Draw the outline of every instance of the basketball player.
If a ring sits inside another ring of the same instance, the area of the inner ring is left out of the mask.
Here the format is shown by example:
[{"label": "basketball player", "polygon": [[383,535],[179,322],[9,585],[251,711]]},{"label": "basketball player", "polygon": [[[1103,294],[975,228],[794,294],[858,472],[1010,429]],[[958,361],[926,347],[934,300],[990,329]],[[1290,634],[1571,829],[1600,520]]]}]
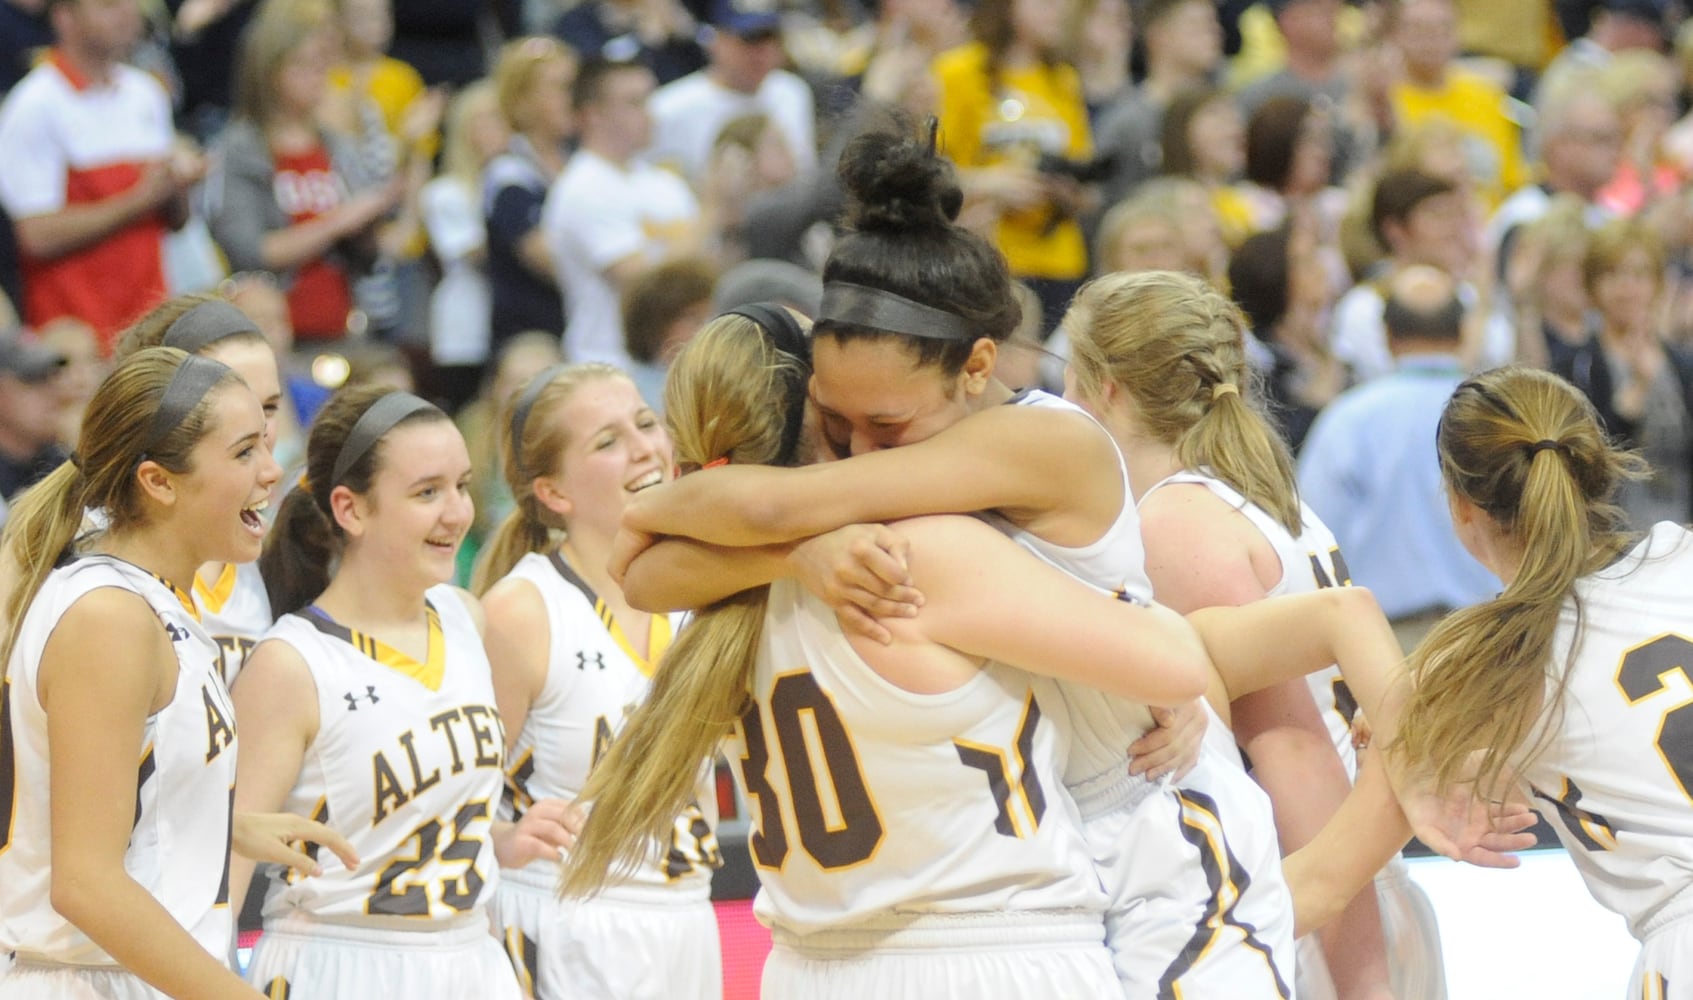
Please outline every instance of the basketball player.
[{"label": "basketball player", "polygon": [[[1298,499],[1287,451],[1249,397],[1252,376],[1244,353],[1245,320],[1235,306],[1200,279],[1169,271],[1109,274],[1084,287],[1064,320],[1072,345],[1070,398],[1081,403],[1111,431],[1132,470],[1154,597],[1181,612],[1350,583],[1343,558],[1326,526]],[[1332,816],[1356,771],[1352,731],[1355,704],[1335,668],[1257,693],[1232,705],[1235,735],[1254,763],[1254,776],[1271,792],[1281,846],[1288,853],[1305,845]],[[1298,993],[1310,999],[1388,991],[1391,955],[1391,994],[1403,1000],[1443,998],[1442,958],[1432,908],[1396,861],[1379,881],[1392,944],[1384,953],[1382,920],[1374,893],[1361,894],[1338,924],[1324,931],[1326,950],[1312,938],[1301,941]],[[1332,767],[1338,791],[1324,780]]]},{"label": "basketball player", "polygon": [[[563,803],[537,803],[517,826],[493,820],[503,782],[503,739],[474,599],[450,587],[457,549],[472,520],[468,457],[460,434],[440,409],[407,393],[363,387],[336,396],[318,416],[307,446],[307,478],[285,498],[261,564],[278,621],[250,656],[234,692],[236,716],[248,730],[240,758],[237,801],[313,817],[342,833],[359,852],[356,866],[324,858],[320,875],[273,880],[265,904],[265,929],[247,974],[269,996],[520,997],[523,992],[490,929],[487,910],[502,865],[519,866],[557,851],[564,837],[552,819]],[[237,865],[231,883],[244,891],[251,866]]]},{"label": "basketball player", "polygon": [[[795,470],[729,467],[633,497],[624,523],[643,533],[689,536],[720,545],[785,544],[849,524],[929,513],[991,511],[990,519],[1036,555],[1088,584],[1146,603],[1152,598],[1126,466],[1108,434],[1076,406],[1040,391],[1015,394],[993,377],[998,345],[1015,328],[1019,314],[1003,259],[991,245],[952,222],[960,197],[950,168],[930,147],[900,135],[871,131],[852,140],[841,162],[856,229],[837,244],[824,271],[825,294],[814,332],[814,374],[810,388],[827,448],[848,459]],[[1111,940],[1127,996],[1200,989],[1241,996],[1286,997],[1293,981],[1293,913],[1283,879],[1268,800],[1237,766],[1210,749],[1182,780],[1177,814],[1140,820],[1167,855],[1141,841],[1129,852],[1123,823],[1147,796],[1140,775],[1127,775],[1123,748],[1152,727],[1146,711],[1078,687],[1072,692],[1070,712],[1088,720],[1075,728],[1112,741],[1073,757],[1065,777],[1089,825],[1089,844],[1113,894]],[[635,561],[624,584],[633,601],[645,607],[698,607],[750,584],[729,569],[700,574],[662,560]],[[839,610],[872,633],[883,629],[849,605]],[[1152,858],[1192,874],[1193,882],[1168,879]],[[1160,756],[1151,767],[1168,773],[1176,764]],[[1254,929],[1216,935],[1213,924]],[[1166,905],[1148,906],[1139,892],[1154,893]],[[1203,706],[1186,705],[1188,719],[1202,718]]]},{"label": "basketball player", "polygon": [[[672,477],[672,446],[663,425],[625,373],[608,365],[590,363],[550,368],[536,376],[518,397],[504,431],[505,477],[518,504],[491,542],[477,581],[487,616],[486,642],[501,716],[511,738],[501,819],[515,819],[538,799],[574,800],[628,712],[641,702],[673,635],[670,617],[633,610],[605,569],[628,496]],[[721,961],[716,919],[710,903],[711,871],[721,863],[713,832],[716,808],[714,788],[702,780],[691,803],[629,874],[590,899],[559,899],[560,868],[555,857],[505,872],[495,903],[496,921],[526,988],[537,998],[713,1000],[721,994]],[[707,773],[703,757],[694,770],[702,779]]]},{"label": "basketball player", "polygon": [[[265,447],[260,402],[227,365],[174,350],[146,350],[127,358],[101,385],[88,407],[78,452],[14,506],[5,536],[20,573],[11,594],[0,709],[0,951],[14,960],[0,971],[0,997],[255,997],[226,964],[234,928],[228,877],[230,851],[243,835],[231,817],[236,751],[235,719],[218,667],[218,654],[185,590],[201,563],[251,561],[258,553],[265,528],[255,511],[281,474]],[[90,508],[105,510],[110,522],[89,553],[57,567]],[[272,828],[270,841],[307,830]]]},{"label": "basketball player", "polygon": [[[682,635],[644,704],[588,782],[595,809],[567,867],[567,892],[593,889],[608,865],[629,859],[671,804],[688,792],[683,756],[705,752],[739,718],[728,753],[760,815],[751,846],[764,883],[760,915],[777,930],[778,950],[766,972],[766,994],[819,996],[1022,995],[1032,988],[1074,996],[1120,991],[1107,954],[1078,947],[1104,938],[1098,921],[1085,928],[1073,916],[1108,900],[1076,893],[1075,876],[1097,893],[1090,846],[1079,827],[1060,834],[1057,823],[1079,824],[1065,774],[1079,755],[1103,773],[1123,759],[1113,735],[1066,719],[1076,698],[1051,680],[1011,669],[1011,664],[1159,705],[1179,700],[1173,685],[1199,662],[1199,680],[1248,692],[1333,655],[1384,676],[1400,655],[1368,595],[1338,590],[1254,609],[1228,609],[1199,616],[1203,646],[1165,611],[1087,587],[1048,566],[975,519],[926,518],[911,522],[911,561],[927,599],[922,617],[891,623],[897,639],[890,647],[842,633],[828,607],[785,580],[765,594],[755,569],[729,581],[754,587],[707,611]],[[806,341],[788,313],[772,308],[753,318],[731,314],[709,323],[673,367],[667,405],[684,463],[794,461],[802,452]],[[1216,877],[1226,902],[1206,913],[1207,948],[1252,951],[1264,978],[1267,956],[1254,926],[1229,906],[1245,885],[1238,864],[1202,864],[1204,846],[1159,845],[1150,826],[1143,839],[1122,845],[1126,863],[1160,868],[1175,897]],[[1184,801],[1141,780],[1120,793],[1135,816],[1158,815],[1197,841],[1215,842],[1221,833],[1199,816],[1205,800]],[[1111,800],[1118,784],[1104,779],[1086,791]],[[979,787],[959,767],[983,771]]]},{"label": "basketball player", "polygon": [[[1477,798],[1498,800],[1519,789],[1552,824],[1599,903],[1623,916],[1643,946],[1626,995],[1653,999],[1693,997],[1693,742],[1688,737],[1689,670],[1693,670],[1693,535],[1681,525],[1661,521],[1639,536],[1627,534],[1610,499],[1621,480],[1643,473],[1641,460],[1610,445],[1587,398],[1563,381],[1543,371],[1506,367],[1461,383],[1445,407],[1437,442],[1455,527],[1466,548],[1506,584],[1498,598],[1451,614],[1413,652],[1407,669],[1415,686],[1403,713],[1374,715],[1380,732],[1403,734],[1388,750],[1401,787],[1462,788],[1472,777]],[[1445,853],[1443,826],[1419,819],[1418,834]],[[1478,763],[1469,752],[1487,747]]]},{"label": "basketball player", "polygon": [[[159,346],[172,347],[219,361],[235,370],[260,399],[265,416],[265,446],[274,450],[282,395],[277,356],[257,326],[238,307],[210,294],[189,294],[165,301],[123,332],[115,353],[120,360],[139,350]],[[220,647],[222,670],[226,684],[232,685],[249,651],[274,621],[256,561],[243,563],[208,563],[196,573],[191,591],[203,625]]]}]

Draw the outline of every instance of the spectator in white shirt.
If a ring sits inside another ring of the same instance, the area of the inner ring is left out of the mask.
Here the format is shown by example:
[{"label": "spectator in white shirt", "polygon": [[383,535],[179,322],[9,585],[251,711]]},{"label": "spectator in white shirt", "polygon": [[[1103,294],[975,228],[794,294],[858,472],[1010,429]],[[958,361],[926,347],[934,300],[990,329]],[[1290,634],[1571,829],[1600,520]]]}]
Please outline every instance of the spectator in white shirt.
[{"label": "spectator in white shirt", "polygon": [[568,305],[564,342],[566,358],[572,362],[599,361],[629,367],[620,310],[620,291],[633,277],[667,258],[700,247],[702,231],[699,205],[687,184],[673,173],[636,160],[636,155],[650,143],[654,128],[646,106],[656,84],[652,72],[642,64],[594,59],[582,65],[570,92],[579,127],[580,147],[548,193],[542,212],[541,227]]},{"label": "spectator in white shirt", "polygon": [[797,75],[780,68],[785,59],[774,0],[714,0],[708,66],[662,87],[654,94],[650,107],[656,127],[654,142],[647,156],[652,162],[673,167],[697,184],[703,179],[713,146],[724,125],[733,119],[753,113],[765,113],[783,133],[800,173],[808,173],[816,167],[815,102],[809,86]]}]

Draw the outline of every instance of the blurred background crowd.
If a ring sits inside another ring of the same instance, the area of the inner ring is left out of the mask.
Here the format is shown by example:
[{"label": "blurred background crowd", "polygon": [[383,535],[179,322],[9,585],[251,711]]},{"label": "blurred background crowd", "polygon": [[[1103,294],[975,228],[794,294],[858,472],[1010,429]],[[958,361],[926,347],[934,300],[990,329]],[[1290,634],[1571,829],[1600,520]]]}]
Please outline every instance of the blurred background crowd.
[{"label": "blurred background crowd", "polygon": [[1693,519],[1693,27],[1669,0],[437,0],[0,0],[0,289],[0,321],[20,331],[0,338],[0,495],[12,497],[74,448],[78,418],[119,330],[169,294],[213,291],[247,311],[289,362],[281,461],[296,465],[313,411],[340,384],[373,380],[414,389],[455,411],[477,457],[479,524],[495,525],[511,507],[498,474],[495,427],[512,392],[560,357],[621,364],[659,406],[666,362],[716,310],[770,298],[813,312],[842,201],[833,164],[858,125],[893,108],[939,122],[938,145],[957,164],[965,196],[959,219],[997,242],[1019,282],[1027,322],[1001,363],[1007,384],[1063,386],[1063,309],[1087,277],[1120,269],[1193,271],[1232,296],[1250,317],[1263,397],[1299,456],[1301,492],[1337,534],[1351,571],[1400,621],[1438,615],[1498,589],[1450,535],[1432,437],[1442,402],[1465,373],[1510,362],[1550,367],[1585,390],[1611,432],[1644,452],[1654,473],[1619,497],[1636,524]]}]

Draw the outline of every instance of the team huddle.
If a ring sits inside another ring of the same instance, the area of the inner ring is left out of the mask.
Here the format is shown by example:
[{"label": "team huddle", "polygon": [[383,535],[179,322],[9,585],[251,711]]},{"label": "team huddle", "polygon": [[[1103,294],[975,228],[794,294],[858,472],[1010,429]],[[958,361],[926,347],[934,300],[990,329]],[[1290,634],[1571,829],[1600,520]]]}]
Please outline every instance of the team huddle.
[{"label": "team huddle", "polygon": [[[1434,915],[1396,857],[1412,833],[1450,858],[1508,867],[1535,809],[1549,819],[1597,898],[1643,942],[1630,996],[1693,998],[1693,536],[1667,521],[1631,535],[1608,499],[1640,462],[1609,444],[1583,395],[1544,371],[1499,368],[1464,381],[1447,404],[1437,440],[1456,533],[1505,589],[1444,619],[1408,657],[1322,523],[1298,498],[1287,449],[1259,408],[1239,308],[1198,279],[1166,271],[1107,274],[1081,289],[1062,324],[1072,350],[1064,397],[1006,386],[994,369],[1020,313],[999,251],[953,222],[961,200],[951,169],[926,142],[885,126],[854,138],[841,162],[851,226],[830,255],[815,319],[770,303],[741,307],[710,321],[671,366],[661,418],[617,367],[554,366],[532,379],[503,418],[504,476],[517,502],[464,591],[450,585],[472,512],[466,442],[441,409],[409,393],[365,387],[339,393],[312,423],[303,473],[269,514],[285,475],[270,454],[280,390],[275,355],[244,314],[206,295],[168,301],[125,333],[118,365],[89,404],[80,450],[14,506],[0,550],[7,628],[0,710],[0,998],[719,997],[723,976],[709,882],[720,861],[712,761],[726,760],[751,813],[758,916],[774,937],[762,984],[766,997],[1333,998],[1364,956],[1381,956],[1400,1000],[1445,997]],[[234,914],[255,878],[264,881],[263,933],[244,971],[234,968]]]}]

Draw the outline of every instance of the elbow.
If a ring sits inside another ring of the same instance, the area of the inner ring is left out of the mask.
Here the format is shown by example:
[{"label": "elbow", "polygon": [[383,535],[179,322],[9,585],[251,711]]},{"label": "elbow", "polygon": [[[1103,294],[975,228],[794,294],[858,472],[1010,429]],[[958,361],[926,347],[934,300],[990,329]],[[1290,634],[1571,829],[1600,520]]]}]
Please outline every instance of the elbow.
[{"label": "elbow", "polygon": [[647,573],[641,569],[642,560],[638,558],[629,566],[622,584],[623,597],[630,607],[640,611],[661,615],[676,610],[687,610],[673,607],[674,601],[666,599],[671,596],[665,591],[663,574],[659,572]]},{"label": "elbow", "polygon": [[86,932],[89,920],[104,906],[111,884],[111,877],[75,864],[64,864],[60,858],[55,857],[50,876],[50,901],[54,910],[71,923]]},{"label": "elbow", "polygon": [[806,519],[795,505],[782,502],[781,498],[768,491],[761,494],[737,498],[730,509],[735,523],[751,540],[787,542],[809,537],[817,532],[816,525],[806,523]]},{"label": "elbow", "polygon": [[1168,657],[1159,674],[1159,682],[1154,690],[1142,692],[1135,699],[1154,707],[1174,707],[1186,705],[1206,695],[1212,670],[1211,662],[1202,646],[1191,650],[1183,650]]},{"label": "elbow", "polygon": [[46,226],[38,218],[15,220],[14,229],[18,246],[24,256],[37,260],[51,260],[60,256],[62,252],[60,244],[52,238]]}]

